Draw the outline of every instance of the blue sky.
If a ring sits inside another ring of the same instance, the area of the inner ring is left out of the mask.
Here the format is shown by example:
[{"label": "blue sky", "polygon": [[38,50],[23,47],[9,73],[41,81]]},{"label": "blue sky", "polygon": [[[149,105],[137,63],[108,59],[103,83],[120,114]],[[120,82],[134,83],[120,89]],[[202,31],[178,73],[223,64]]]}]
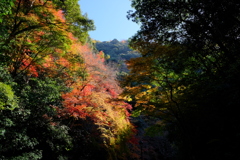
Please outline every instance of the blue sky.
[{"label": "blue sky", "polygon": [[80,0],[79,2],[81,10],[83,14],[87,13],[88,17],[88,18],[93,20],[97,30],[89,32],[91,38],[102,41],[107,41],[115,39],[115,38],[119,40],[126,40],[135,34],[140,27],[139,25],[126,18],[128,9],[129,10],[133,10],[133,8],[131,8],[131,1],[129,0]]}]

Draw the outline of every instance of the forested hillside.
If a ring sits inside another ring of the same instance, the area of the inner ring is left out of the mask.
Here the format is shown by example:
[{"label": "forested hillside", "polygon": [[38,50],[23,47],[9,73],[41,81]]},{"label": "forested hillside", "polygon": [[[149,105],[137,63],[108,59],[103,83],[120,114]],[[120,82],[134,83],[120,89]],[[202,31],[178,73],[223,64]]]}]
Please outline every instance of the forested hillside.
[{"label": "forested hillside", "polygon": [[102,51],[104,53],[106,61],[106,63],[110,64],[118,70],[118,75],[119,79],[123,76],[127,74],[129,71],[127,68],[126,61],[132,59],[130,58],[135,58],[140,56],[140,55],[136,50],[132,50],[129,46],[129,45],[128,41],[125,40],[119,41],[116,39],[114,39],[110,41],[102,41],[104,42],[93,40],[95,46],[98,51]]},{"label": "forested hillside", "polygon": [[119,62],[121,60],[130,60],[131,58],[135,58],[139,56],[139,53],[137,51],[133,50],[129,47],[129,43],[125,40],[121,41],[119,41],[116,39],[109,41],[102,41],[104,42],[99,41],[95,41],[96,49],[99,51],[103,51],[106,55],[106,57],[108,61]]},{"label": "forested hillside", "polygon": [[132,141],[134,133],[134,128],[129,121],[129,113],[131,106],[117,97],[122,91],[116,79],[116,71],[104,64],[105,59],[102,52],[96,53],[91,50],[87,42],[89,38],[88,31],[94,29],[93,21],[82,15],[77,0],[1,0],[0,13],[0,132],[0,159],[5,160],[16,159],[21,160],[52,159],[70,159],[74,160],[79,159],[125,159],[130,156],[129,148],[133,145]]}]

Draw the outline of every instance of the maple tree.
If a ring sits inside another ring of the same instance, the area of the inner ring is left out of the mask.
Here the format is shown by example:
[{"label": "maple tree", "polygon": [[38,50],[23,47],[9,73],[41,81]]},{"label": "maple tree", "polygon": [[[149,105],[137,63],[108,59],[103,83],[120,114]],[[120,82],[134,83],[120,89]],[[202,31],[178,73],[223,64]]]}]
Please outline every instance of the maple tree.
[{"label": "maple tree", "polygon": [[[8,158],[25,159],[31,158],[32,159],[64,157],[64,151],[71,146],[71,138],[68,134],[68,127],[55,120],[56,111],[50,105],[61,105],[61,92],[66,92],[68,88],[60,77],[56,78],[59,74],[63,76],[68,74],[60,71],[67,65],[60,64],[64,67],[57,67],[50,69],[43,66],[46,58],[50,55],[56,59],[62,60],[64,55],[72,42],[67,37],[67,26],[62,16],[51,1],[26,1],[18,0],[12,8],[12,14],[5,15],[1,25],[7,29],[8,34],[1,38],[1,82],[1,87],[11,90],[5,84],[11,85],[14,90],[14,95],[18,96],[18,101],[10,102],[13,98],[10,91],[3,93],[3,97],[8,96],[9,101],[5,102],[8,106],[15,103],[19,104],[9,107],[17,107],[13,110],[9,111],[1,108],[1,123],[0,154],[2,159]],[[6,108],[6,104],[2,107]]]}]

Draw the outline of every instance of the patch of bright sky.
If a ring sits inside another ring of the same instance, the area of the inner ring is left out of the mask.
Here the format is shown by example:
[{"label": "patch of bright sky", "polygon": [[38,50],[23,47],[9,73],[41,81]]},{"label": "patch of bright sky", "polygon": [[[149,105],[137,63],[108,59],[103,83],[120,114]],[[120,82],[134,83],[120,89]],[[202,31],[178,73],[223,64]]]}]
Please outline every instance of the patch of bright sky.
[{"label": "patch of bright sky", "polygon": [[87,14],[88,18],[93,20],[96,28],[96,30],[92,31],[89,32],[91,38],[96,40],[103,41],[109,41],[114,39],[118,39],[119,41],[128,39],[134,35],[140,29],[140,25],[139,25],[132,21],[127,19],[127,11],[132,10],[134,9],[131,6],[131,1],[129,0],[80,0],[79,2],[82,13],[83,14]]}]

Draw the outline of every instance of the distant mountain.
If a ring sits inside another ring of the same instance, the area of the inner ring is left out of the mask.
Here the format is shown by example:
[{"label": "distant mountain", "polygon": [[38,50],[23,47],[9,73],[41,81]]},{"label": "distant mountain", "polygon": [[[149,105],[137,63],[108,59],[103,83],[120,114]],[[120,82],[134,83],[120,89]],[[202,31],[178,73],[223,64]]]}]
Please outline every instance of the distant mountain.
[{"label": "distant mountain", "polygon": [[120,74],[125,74],[129,71],[128,70],[125,63],[126,60],[130,60],[131,58],[135,58],[140,56],[140,54],[136,51],[133,50],[129,48],[128,43],[126,40],[120,41],[116,40],[118,39],[114,39],[110,41],[102,41],[104,42],[98,41],[93,41],[95,42],[95,46],[98,51],[100,51],[104,52],[107,63],[111,63],[116,66],[119,70]]}]

